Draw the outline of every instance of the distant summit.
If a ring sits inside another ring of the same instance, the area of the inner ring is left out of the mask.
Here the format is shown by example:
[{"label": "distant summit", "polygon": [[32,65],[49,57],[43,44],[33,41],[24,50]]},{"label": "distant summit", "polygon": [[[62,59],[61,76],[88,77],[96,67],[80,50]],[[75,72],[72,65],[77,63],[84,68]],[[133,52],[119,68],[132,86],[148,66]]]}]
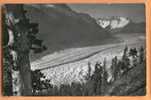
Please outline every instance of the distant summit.
[{"label": "distant summit", "polygon": [[126,17],[116,16],[111,16],[113,17],[99,18],[97,19],[97,23],[103,28],[113,33],[115,32],[130,33],[145,33],[145,23],[143,22],[138,23],[134,22],[130,19]]},{"label": "distant summit", "polygon": [[109,27],[111,29],[122,28],[126,26],[128,23],[129,25],[130,19],[123,17],[118,17],[112,16],[114,17],[103,18],[99,18],[98,20],[98,24],[103,28],[105,28]]}]

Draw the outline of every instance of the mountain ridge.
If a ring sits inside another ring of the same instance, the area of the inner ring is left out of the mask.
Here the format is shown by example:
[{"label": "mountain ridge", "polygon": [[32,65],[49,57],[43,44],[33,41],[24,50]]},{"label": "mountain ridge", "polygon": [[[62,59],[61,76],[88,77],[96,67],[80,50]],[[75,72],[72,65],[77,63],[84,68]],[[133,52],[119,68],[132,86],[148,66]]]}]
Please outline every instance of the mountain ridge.
[{"label": "mountain ridge", "polygon": [[99,26],[96,22],[96,20],[87,14],[82,13],[78,13],[69,8],[67,5],[54,4],[52,5],[47,6],[37,5],[29,5],[25,6],[26,9],[28,13],[27,14],[28,18],[33,22],[35,22],[39,23],[39,33],[37,37],[38,37],[43,40],[44,43],[48,49],[48,50],[43,53],[34,55],[32,53],[31,58],[31,60],[35,60],[35,59],[56,51],[62,50],[68,48],[77,47],[81,47],[93,45],[98,45],[106,43],[109,43],[109,41],[116,42],[119,40],[107,31]]}]

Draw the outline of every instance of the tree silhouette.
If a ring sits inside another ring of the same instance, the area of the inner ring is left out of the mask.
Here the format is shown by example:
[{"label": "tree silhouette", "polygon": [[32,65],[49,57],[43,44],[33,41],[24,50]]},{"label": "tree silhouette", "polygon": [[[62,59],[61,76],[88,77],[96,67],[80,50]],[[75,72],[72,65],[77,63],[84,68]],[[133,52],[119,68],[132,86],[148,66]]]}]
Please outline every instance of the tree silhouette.
[{"label": "tree silhouette", "polygon": [[144,62],[145,58],[145,53],[144,55],[145,52],[143,47],[141,46],[139,50],[139,61],[140,63]]},{"label": "tree silhouette", "polygon": [[10,55],[9,60],[8,59],[11,69],[11,77],[13,81],[12,82],[12,95],[32,95],[32,88],[31,73],[29,57],[30,50],[32,50],[36,53],[40,53],[45,50],[46,50],[46,47],[42,45],[42,40],[40,40],[36,38],[36,34],[38,33],[38,24],[36,23],[31,23],[29,19],[26,16],[26,12],[28,12],[24,10],[24,8],[23,4],[9,4],[3,6],[4,11],[3,22],[3,26],[4,26],[2,30],[3,32],[3,34],[8,34],[3,36],[5,36],[3,45],[3,49],[9,53],[5,55]]},{"label": "tree silhouette", "polygon": [[129,56],[134,56],[132,57],[137,56],[137,49],[135,48],[131,48],[129,52]]},{"label": "tree silhouette", "polygon": [[124,49],[123,56],[122,55],[122,60],[119,62],[121,70],[124,72],[127,71],[130,65],[130,61],[128,57],[128,46],[126,45]]},{"label": "tree silhouette", "polygon": [[52,85],[50,84],[50,80],[46,79],[45,78],[44,74],[39,71],[41,70],[36,70],[31,72],[32,78],[31,77],[32,81],[33,93],[33,94],[37,94],[37,93],[42,91],[43,89],[47,89],[52,88]]},{"label": "tree silhouette", "polygon": [[111,67],[114,79],[115,81],[117,77],[117,72],[119,68],[118,69],[117,63],[118,65],[118,60],[116,55],[112,60],[112,64]]}]

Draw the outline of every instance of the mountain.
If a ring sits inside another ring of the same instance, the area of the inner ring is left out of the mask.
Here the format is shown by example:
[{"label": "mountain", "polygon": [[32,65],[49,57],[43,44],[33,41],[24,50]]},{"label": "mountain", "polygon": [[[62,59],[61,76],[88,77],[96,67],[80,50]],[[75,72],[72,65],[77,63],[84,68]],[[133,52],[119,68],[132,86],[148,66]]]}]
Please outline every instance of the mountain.
[{"label": "mountain", "polygon": [[66,5],[64,4],[56,4],[40,5],[36,4],[38,5],[25,5],[25,9],[28,11],[27,15],[32,22],[36,22],[39,23],[39,32],[38,37],[43,40],[44,40],[44,43],[48,49],[43,53],[34,55],[33,53],[31,56],[31,60],[34,60],[43,56],[51,53],[55,51],[63,50],[69,48],[73,48],[87,46],[105,44],[105,43],[114,42],[118,40],[114,37],[107,31],[99,26],[96,22],[97,21],[87,14],[82,13],[78,13],[74,11]]},{"label": "mountain", "polygon": [[119,16],[112,16],[114,17],[100,18],[98,19],[97,22],[101,27],[113,33],[118,33],[116,32],[120,33],[118,32],[123,33],[145,33],[145,24],[144,22],[140,22],[138,23],[134,22],[128,18]]},{"label": "mountain", "polygon": [[98,24],[103,28],[105,28],[109,27],[110,29],[114,29],[121,28],[125,27],[130,21],[128,18],[122,17],[116,17],[112,16],[114,17],[103,18],[99,18],[98,20]]}]

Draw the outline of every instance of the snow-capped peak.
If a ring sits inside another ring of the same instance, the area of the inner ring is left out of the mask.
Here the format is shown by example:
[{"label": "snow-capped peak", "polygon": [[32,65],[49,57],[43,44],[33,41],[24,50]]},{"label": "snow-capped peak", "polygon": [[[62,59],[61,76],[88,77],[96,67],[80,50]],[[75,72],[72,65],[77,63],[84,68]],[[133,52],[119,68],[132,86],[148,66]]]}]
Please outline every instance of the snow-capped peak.
[{"label": "snow-capped peak", "polygon": [[98,20],[98,24],[103,28],[111,27],[109,28],[111,29],[122,28],[126,26],[130,21],[128,18],[122,17],[111,17],[109,18],[99,18]]}]

